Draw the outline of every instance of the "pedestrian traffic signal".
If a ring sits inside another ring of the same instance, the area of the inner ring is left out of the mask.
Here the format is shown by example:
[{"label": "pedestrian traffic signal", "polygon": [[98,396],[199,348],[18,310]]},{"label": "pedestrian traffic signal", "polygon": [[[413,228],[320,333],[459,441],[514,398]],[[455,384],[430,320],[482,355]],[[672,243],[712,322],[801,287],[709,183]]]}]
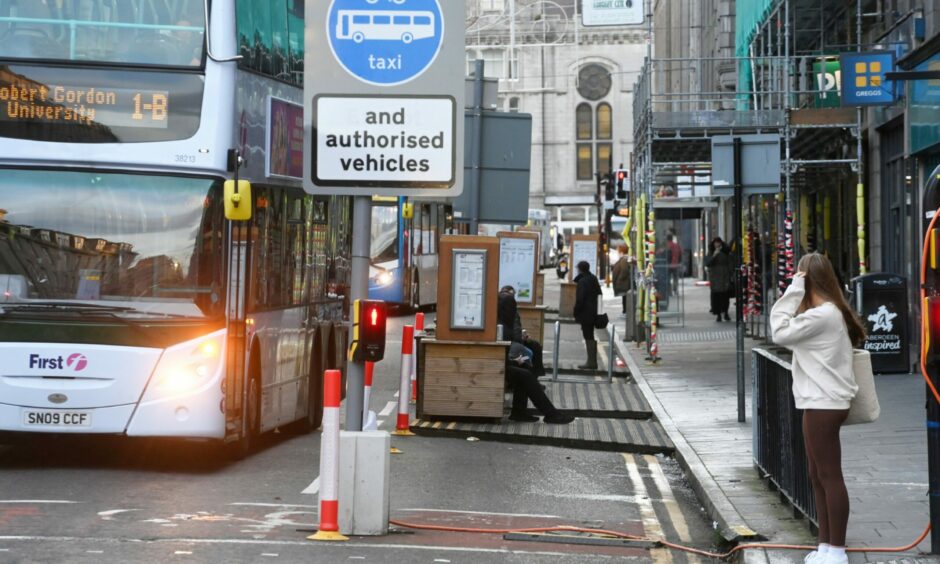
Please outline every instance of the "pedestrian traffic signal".
[{"label": "pedestrian traffic signal", "polygon": [[604,188],[605,200],[610,201],[615,200],[614,187],[609,176],[605,176],[601,181]]},{"label": "pedestrian traffic signal", "polygon": [[627,171],[622,169],[618,169],[615,174],[616,178],[616,195],[617,199],[627,199],[627,193],[624,187],[625,180],[627,176]]},{"label": "pedestrian traffic signal", "polygon": [[386,336],[387,307],[385,301],[375,300],[355,300],[354,305],[354,313],[353,334],[349,352],[349,360],[356,362],[368,361],[373,362],[381,361],[384,357]]}]

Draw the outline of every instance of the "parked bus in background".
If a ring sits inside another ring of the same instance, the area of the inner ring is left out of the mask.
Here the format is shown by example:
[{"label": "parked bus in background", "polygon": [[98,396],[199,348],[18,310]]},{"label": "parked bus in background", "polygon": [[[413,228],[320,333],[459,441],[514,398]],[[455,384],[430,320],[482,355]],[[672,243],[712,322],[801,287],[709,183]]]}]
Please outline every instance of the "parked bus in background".
[{"label": "parked bus in background", "polygon": [[369,297],[411,308],[418,308],[436,305],[439,259],[439,241],[441,235],[450,233],[453,228],[452,206],[447,203],[423,199],[385,198],[373,197]]},{"label": "parked bus in background", "polygon": [[[308,431],[320,425],[323,369],[345,367],[347,293],[351,242],[351,201],[345,197],[310,197],[301,190],[302,156],[303,1],[295,0],[214,0],[204,0],[92,2],[0,2],[0,90],[18,94],[0,98],[0,383],[0,432],[108,434],[212,439],[232,445],[242,455],[260,433],[278,428]],[[225,211],[223,182],[236,178],[252,182],[238,191],[252,214],[248,221],[231,221]],[[219,60],[241,53],[241,61]]]}]

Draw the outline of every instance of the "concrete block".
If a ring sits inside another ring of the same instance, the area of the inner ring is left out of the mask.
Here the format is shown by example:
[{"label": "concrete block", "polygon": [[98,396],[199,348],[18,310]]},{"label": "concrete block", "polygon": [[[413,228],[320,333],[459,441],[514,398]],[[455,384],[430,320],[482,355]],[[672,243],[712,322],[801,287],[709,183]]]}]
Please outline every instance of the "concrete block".
[{"label": "concrete block", "polygon": [[388,533],[390,477],[390,435],[384,431],[349,432],[340,431],[339,494],[339,524],[340,532],[345,535],[384,535]]}]

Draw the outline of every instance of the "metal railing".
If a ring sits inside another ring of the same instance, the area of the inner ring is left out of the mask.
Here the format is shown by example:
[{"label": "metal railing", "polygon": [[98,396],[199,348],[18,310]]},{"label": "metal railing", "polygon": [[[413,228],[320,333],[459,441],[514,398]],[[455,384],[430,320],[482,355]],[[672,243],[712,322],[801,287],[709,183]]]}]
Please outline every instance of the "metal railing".
[{"label": "metal railing", "polygon": [[781,497],[793,506],[795,517],[805,516],[813,525],[817,525],[815,502],[809,476],[802,430],[802,411],[795,408],[792,392],[792,378],[788,352],[784,349],[770,348],[754,348],[752,352],[753,394],[753,463],[779,492]]}]

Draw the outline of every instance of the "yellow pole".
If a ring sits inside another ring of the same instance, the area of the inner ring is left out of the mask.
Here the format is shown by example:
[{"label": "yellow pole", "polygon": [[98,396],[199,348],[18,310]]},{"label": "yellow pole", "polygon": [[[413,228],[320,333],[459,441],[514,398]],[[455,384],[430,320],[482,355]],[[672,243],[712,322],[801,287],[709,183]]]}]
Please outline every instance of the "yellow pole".
[{"label": "yellow pole", "polygon": [[857,183],[856,205],[857,219],[857,239],[859,259],[859,275],[868,274],[865,251],[866,250],[865,213],[865,192],[863,183]]}]

